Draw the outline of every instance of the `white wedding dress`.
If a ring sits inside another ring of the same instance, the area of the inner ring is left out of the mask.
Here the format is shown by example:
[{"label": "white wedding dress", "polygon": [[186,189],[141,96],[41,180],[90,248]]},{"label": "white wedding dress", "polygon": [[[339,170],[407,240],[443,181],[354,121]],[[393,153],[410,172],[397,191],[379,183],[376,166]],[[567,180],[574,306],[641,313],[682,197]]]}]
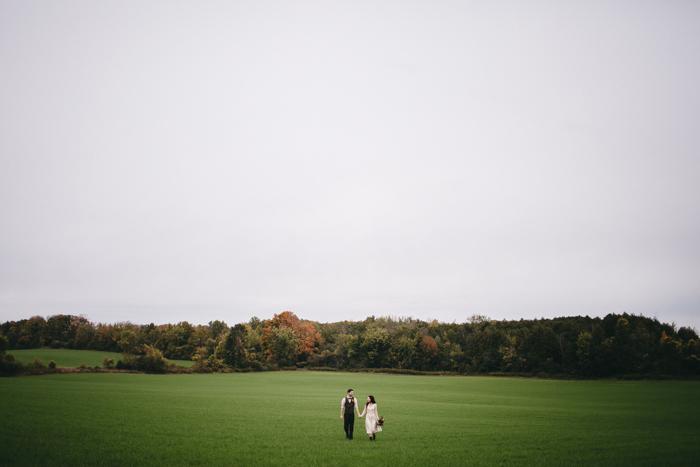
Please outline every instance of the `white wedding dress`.
[{"label": "white wedding dress", "polygon": [[371,435],[378,432],[382,432],[382,427],[377,425],[378,419],[377,405],[369,403],[365,407],[366,416],[365,423],[366,431],[368,435]]}]

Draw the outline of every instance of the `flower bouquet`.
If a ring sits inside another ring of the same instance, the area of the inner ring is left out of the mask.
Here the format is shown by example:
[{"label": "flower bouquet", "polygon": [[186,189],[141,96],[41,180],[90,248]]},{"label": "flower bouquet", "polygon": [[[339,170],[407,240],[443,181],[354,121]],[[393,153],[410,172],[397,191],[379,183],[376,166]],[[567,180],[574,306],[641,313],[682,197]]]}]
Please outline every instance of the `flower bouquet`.
[{"label": "flower bouquet", "polygon": [[377,420],[377,425],[379,426],[383,426],[385,421],[385,419],[383,418],[379,418],[378,422]]}]

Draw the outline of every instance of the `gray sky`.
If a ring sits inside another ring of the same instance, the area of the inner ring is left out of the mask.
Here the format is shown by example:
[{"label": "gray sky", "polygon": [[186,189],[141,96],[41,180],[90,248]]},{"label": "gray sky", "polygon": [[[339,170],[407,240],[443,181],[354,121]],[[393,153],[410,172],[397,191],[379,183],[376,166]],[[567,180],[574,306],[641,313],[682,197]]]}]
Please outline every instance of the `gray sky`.
[{"label": "gray sky", "polygon": [[700,330],[700,1],[469,2],[419,1],[24,2],[0,0],[0,321],[63,313],[84,314],[93,322],[238,322],[290,310],[302,318],[326,322],[388,315],[462,322],[475,312],[498,320],[632,312]]}]

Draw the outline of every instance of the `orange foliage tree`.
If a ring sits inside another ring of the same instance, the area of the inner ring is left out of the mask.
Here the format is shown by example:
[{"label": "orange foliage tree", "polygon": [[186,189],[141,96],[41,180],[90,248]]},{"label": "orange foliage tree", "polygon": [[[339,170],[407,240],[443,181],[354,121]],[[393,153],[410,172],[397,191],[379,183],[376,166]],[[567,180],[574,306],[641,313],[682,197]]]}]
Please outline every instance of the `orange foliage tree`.
[{"label": "orange foliage tree", "polygon": [[420,353],[422,357],[423,363],[427,369],[431,369],[436,364],[439,351],[437,343],[431,336],[427,335],[422,338],[419,345]]},{"label": "orange foliage tree", "polygon": [[438,355],[438,346],[435,340],[430,336],[428,335],[423,337],[420,344],[422,352],[427,359],[435,359]]},{"label": "orange foliage tree", "polygon": [[322,337],[311,323],[304,323],[290,310],[279,314],[275,314],[273,319],[263,321],[261,337],[261,346],[269,361],[285,365],[290,365],[297,361],[304,361],[314,352],[318,350],[318,346],[322,341]]}]

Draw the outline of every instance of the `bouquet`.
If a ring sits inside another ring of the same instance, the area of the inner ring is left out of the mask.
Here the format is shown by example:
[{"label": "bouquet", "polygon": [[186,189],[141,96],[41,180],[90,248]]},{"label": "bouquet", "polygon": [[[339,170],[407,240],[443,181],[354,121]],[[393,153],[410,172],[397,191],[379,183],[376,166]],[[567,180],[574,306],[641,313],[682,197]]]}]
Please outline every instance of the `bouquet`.
[{"label": "bouquet", "polygon": [[385,421],[385,419],[384,418],[380,418],[377,422],[378,427],[379,426],[383,426]]}]

